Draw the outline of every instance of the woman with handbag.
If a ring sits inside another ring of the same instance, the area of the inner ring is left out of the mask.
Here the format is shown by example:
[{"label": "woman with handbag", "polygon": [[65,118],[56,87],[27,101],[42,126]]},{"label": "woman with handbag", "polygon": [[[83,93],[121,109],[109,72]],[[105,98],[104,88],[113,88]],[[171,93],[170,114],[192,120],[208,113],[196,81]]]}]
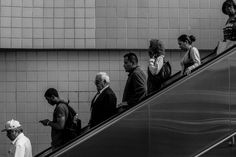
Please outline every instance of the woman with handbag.
[{"label": "woman with handbag", "polygon": [[148,73],[147,85],[147,89],[148,93],[149,94],[158,90],[163,86],[165,81],[170,77],[171,73],[171,67],[168,61],[165,60],[165,50],[164,45],[162,41],[157,39],[153,39],[149,41],[151,42],[150,43],[148,51],[149,57],[150,57],[148,67],[147,73]]}]

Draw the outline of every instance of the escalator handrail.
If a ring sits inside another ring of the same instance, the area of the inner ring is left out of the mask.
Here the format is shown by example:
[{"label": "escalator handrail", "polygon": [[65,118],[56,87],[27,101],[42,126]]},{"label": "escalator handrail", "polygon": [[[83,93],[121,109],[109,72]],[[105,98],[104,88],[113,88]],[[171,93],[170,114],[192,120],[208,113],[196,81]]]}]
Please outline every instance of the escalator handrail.
[{"label": "escalator handrail", "polygon": [[35,155],[35,157],[38,157],[42,155],[48,151],[52,149],[51,145],[50,147]]},{"label": "escalator handrail", "polygon": [[211,150],[215,148],[224,142],[235,136],[236,136],[236,130],[232,131],[227,135],[213,144],[208,147],[202,151],[198,153],[195,155],[193,156],[195,157],[199,157],[203,155],[204,154],[205,154]]}]

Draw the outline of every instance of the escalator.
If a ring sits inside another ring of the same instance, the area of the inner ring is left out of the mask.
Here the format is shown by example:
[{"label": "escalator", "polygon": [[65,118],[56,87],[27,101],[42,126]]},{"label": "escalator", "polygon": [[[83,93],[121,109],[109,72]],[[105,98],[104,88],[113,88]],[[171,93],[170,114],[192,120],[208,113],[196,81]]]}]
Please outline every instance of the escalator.
[{"label": "escalator", "polygon": [[129,156],[143,157],[145,156],[152,157],[156,156],[161,157],[171,157],[175,156],[183,157],[196,156],[219,140],[231,134],[236,130],[236,107],[235,109],[236,101],[236,45],[217,56],[212,54],[203,59],[203,64],[199,67],[189,76],[180,76],[178,73],[172,76],[172,77],[161,90],[149,96],[138,105],[122,113],[115,116],[93,129],[83,134],[79,137],[68,144],[55,151],[51,152],[50,148],[35,156],[64,156],[62,157],[76,156],[91,157],[96,156],[111,157]]}]

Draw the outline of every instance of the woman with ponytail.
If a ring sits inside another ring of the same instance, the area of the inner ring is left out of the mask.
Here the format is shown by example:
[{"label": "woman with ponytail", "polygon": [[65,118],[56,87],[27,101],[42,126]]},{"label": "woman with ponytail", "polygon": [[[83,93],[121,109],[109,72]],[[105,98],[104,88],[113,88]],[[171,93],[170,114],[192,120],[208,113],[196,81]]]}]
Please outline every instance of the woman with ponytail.
[{"label": "woman with ponytail", "polygon": [[178,44],[181,50],[186,51],[186,52],[180,63],[181,65],[182,70],[181,74],[183,75],[187,75],[191,73],[191,71],[197,67],[201,64],[199,51],[198,50],[197,48],[192,46],[192,44],[195,40],[196,42],[196,38],[192,35],[189,36],[185,34],[184,34],[178,37]]}]

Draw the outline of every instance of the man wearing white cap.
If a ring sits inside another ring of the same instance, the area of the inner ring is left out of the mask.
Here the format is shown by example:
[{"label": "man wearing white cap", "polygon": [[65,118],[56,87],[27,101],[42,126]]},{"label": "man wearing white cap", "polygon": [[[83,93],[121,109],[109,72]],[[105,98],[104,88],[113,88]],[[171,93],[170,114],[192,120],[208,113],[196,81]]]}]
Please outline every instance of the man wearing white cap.
[{"label": "man wearing white cap", "polygon": [[4,132],[6,131],[7,135],[7,136],[12,142],[12,144],[10,149],[8,152],[8,156],[17,157],[32,157],[32,148],[30,140],[23,134],[23,130],[21,124],[16,120],[12,119],[12,120],[6,122],[5,127],[6,128],[1,131]]}]

